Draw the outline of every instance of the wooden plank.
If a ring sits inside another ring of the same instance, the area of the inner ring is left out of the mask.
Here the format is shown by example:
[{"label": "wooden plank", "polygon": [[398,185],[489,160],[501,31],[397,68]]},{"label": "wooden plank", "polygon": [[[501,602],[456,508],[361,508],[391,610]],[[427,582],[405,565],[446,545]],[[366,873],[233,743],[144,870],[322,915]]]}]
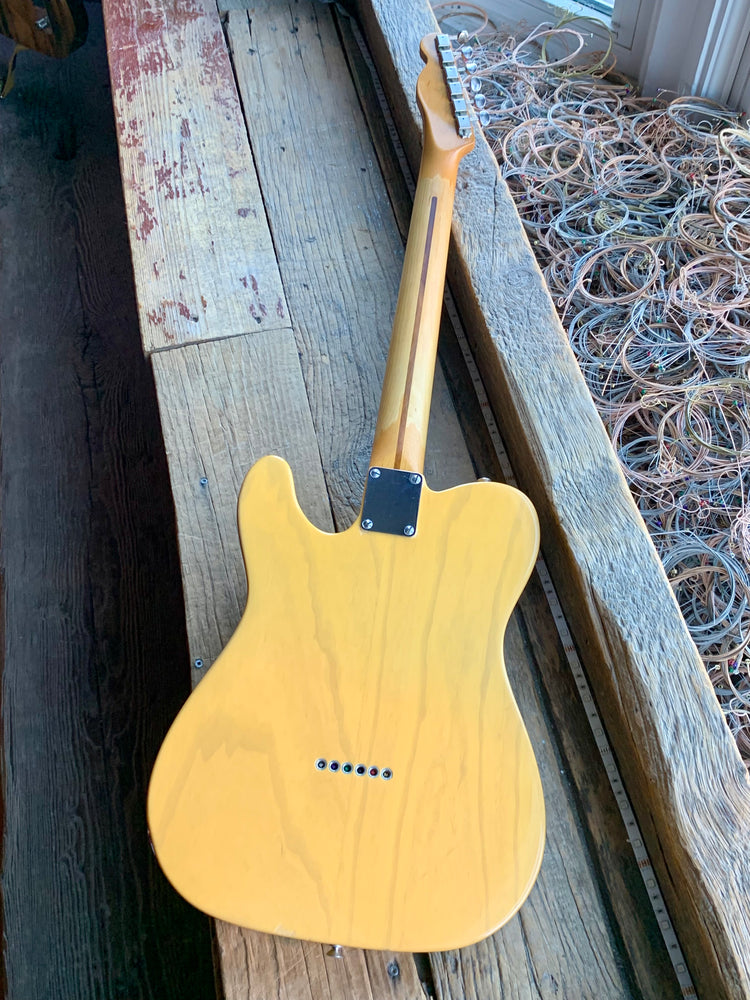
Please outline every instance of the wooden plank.
[{"label": "wooden plank", "polygon": [[27,52],[13,92],[2,104],[0,303],[0,473],[2,617],[2,674],[3,958],[7,971],[2,997],[151,1000],[215,996],[209,921],[178,898],[162,877],[148,844],[144,805],[146,785],[156,751],[188,688],[184,666],[186,646],[172,503],[152,376],[141,354],[100,9],[90,5],[90,41],[63,64]]},{"label": "wooden plank", "polygon": [[[293,336],[289,329],[196,345],[152,357],[177,516],[187,622],[192,660],[200,659],[208,668],[229,640],[246,602],[246,582],[236,525],[237,498],[243,478],[253,463],[265,454],[284,454],[292,467],[300,502],[308,517],[323,530],[332,530],[331,514]],[[194,684],[204,675],[200,669],[194,673]]]},{"label": "wooden plank", "polygon": [[[292,466],[300,504],[312,521],[323,529],[332,530],[331,514],[294,337],[289,329],[212,342],[152,356],[176,507],[191,656],[206,665],[192,673],[197,684],[234,630],[245,602],[246,584],[236,528],[236,499],[244,473],[265,453],[283,453]],[[413,960],[407,955],[373,953],[365,959],[361,951],[348,950],[343,959],[327,957],[323,946],[267,936],[219,922],[216,926],[226,1000],[266,1000],[270,996],[324,1000],[354,996],[374,999],[419,996],[421,987]],[[387,973],[394,962],[399,968],[397,976]]]},{"label": "wooden plank", "polygon": [[145,0],[105,0],[104,6],[124,190],[127,205],[143,344],[147,352],[210,338],[288,326],[284,299],[217,10],[213,0]]},{"label": "wooden plank", "polygon": [[[541,514],[545,552],[590,673],[615,750],[693,974],[703,995],[721,998],[750,994],[750,929],[745,916],[750,887],[750,784],[660,565],[630,497],[565,337],[488,145],[480,142],[465,184],[457,193],[456,255],[451,265],[451,276],[518,474]],[[394,107],[402,110],[399,123],[414,163],[418,154],[418,125],[412,93],[419,66],[415,43],[435,25],[426,2],[411,4],[407,10],[396,0],[363,0],[357,5]]]}]

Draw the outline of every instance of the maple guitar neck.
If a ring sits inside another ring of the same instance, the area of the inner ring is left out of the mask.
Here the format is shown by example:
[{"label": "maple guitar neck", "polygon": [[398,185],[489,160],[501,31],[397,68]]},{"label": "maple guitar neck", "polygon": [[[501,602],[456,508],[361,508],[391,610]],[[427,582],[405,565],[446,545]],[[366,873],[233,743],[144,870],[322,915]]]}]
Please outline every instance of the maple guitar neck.
[{"label": "maple guitar neck", "polygon": [[[422,473],[443,297],[443,292],[457,174],[460,161],[474,146],[474,138],[467,118],[463,117],[464,99],[446,36],[429,35],[421,43],[422,59],[440,60],[448,80],[442,80],[424,69],[417,82],[417,98],[424,124],[423,150],[404,262],[370,465]],[[455,96],[452,104],[449,89],[452,83]]]}]

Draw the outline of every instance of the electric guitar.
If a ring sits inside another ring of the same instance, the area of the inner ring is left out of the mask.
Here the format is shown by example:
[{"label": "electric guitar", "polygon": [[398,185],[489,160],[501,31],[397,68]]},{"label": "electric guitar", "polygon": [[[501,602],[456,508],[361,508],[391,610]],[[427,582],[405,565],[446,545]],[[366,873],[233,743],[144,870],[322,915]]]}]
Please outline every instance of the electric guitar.
[{"label": "electric guitar", "polygon": [[364,948],[418,951],[448,950],[477,941],[500,927],[524,902],[540,867],[545,832],[544,803],[536,762],[507,678],[502,651],[506,623],[532,569],[538,546],[538,521],[528,498],[509,486],[482,481],[435,493],[424,482],[423,461],[458,163],[475,141],[447,35],[429,35],[420,44],[425,65],[416,92],[424,121],[424,147],[372,454],[360,515],[353,527],[334,535],[311,526],[297,504],[289,465],[276,456],[263,457],[248,473],[239,497],[238,520],[249,590],[247,607],[232,639],[176,718],[158,755],[148,794],[148,823],[156,856],[173,886],[195,906],[222,920],[276,934]]}]

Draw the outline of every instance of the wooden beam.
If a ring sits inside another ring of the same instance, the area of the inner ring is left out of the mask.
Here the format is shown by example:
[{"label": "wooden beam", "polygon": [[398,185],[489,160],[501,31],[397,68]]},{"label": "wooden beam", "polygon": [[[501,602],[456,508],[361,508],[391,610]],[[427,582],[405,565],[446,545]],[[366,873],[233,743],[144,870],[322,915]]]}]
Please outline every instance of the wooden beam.
[{"label": "wooden beam", "polygon": [[13,93],[2,104],[0,172],[0,329],[0,662],[2,673],[0,716],[2,863],[2,949],[0,993],[2,997],[152,1000],[213,999],[210,921],[177,897],[166,882],[149,847],[144,804],[151,767],[163,736],[189,690],[184,619],[171,492],[151,371],[141,352],[100,9],[91,4],[89,41],[63,62],[27,53]]},{"label": "wooden beam", "polygon": [[[450,267],[451,281],[519,478],[540,511],[545,554],[578,641],[681,942],[702,995],[728,999],[750,993],[750,927],[747,920],[747,900],[750,896],[750,783],[661,566],[627,488],[567,341],[489,146],[479,140],[456,198],[455,252]],[[361,0],[357,5],[413,164],[419,155],[419,126],[413,94],[420,63],[417,53],[418,38],[436,26],[427,3],[415,2],[406,7],[397,0]]]}]

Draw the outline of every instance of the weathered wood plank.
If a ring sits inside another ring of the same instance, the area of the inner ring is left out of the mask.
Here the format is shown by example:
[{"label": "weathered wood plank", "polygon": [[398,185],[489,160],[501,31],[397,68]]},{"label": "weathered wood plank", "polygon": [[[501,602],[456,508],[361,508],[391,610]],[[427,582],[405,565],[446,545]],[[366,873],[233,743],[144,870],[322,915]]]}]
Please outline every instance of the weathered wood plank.
[{"label": "weathered wood plank", "polygon": [[349,949],[339,959],[328,956],[325,948],[313,943],[247,932],[226,925],[222,938],[221,956],[227,1000],[270,1000],[352,1000],[422,1000],[424,993],[411,956]]},{"label": "weathered wood plank", "polygon": [[[566,340],[489,148],[480,141],[464,187],[457,192],[456,254],[450,272],[519,476],[540,511],[545,552],[596,688],[602,711],[692,971],[704,996],[724,998],[750,994],[750,928],[746,916],[750,891],[750,785],[660,565],[633,504]],[[362,0],[358,6],[394,108],[402,109],[400,125],[414,163],[418,155],[418,122],[412,94],[419,67],[416,45],[420,36],[435,26],[427,3],[413,3],[407,9],[395,0]]]},{"label": "weathered wood plank", "polygon": [[[536,668],[556,730],[558,745],[567,775],[577,791],[594,850],[594,855],[621,938],[623,950],[629,957],[636,986],[643,997],[654,1000],[679,997],[680,991],[662,935],[605,770],[591,764],[600,757],[564,651],[559,644],[548,604],[537,575],[533,574],[517,609],[529,652],[536,658]],[[336,17],[339,31],[382,169],[400,232],[405,240],[412,204],[401,169],[396,166],[400,153],[395,148],[375,90],[371,71],[361,52],[362,36],[349,17]],[[504,479],[473,384],[450,321],[442,323],[440,357],[477,472],[494,480]]]},{"label": "weathered wood plank", "polygon": [[[188,631],[192,660],[199,659],[209,667],[231,636],[246,602],[246,581],[236,526],[237,498],[244,476],[256,460],[268,453],[284,455],[292,467],[300,503],[311,521],[323,530],[332,530],[331,514],[293,336],[290,329],[191,346],[152,357],[177,516]],[[203,674],[195,672],[194,684]]]},{"label": "weathered wood plank", "polygon": [[[207,665],[193,673],[196,684],[232,634],[244,605],[246,583],[236,527],[236,501],[243,476],[257,459],[268,453],[282,453],[292,465],[300,504],[312,521],[323,529],[332,530],[331,514],[297,351],[290,329],[206,343],[152,356],[176,507],[191,656]],[[348,950],[343,959],[328,958],[322,946],[267,936],[221,923],[216,924],[226,1000],[267,1000],[270,996],[332,1000],[352,996],[377,999],[419,996],[420,986],[413,960],[407,955],[372,953],[365,962],[362,952]],[[386,970],[394,961],[401,971],[394,978]]]},{"label": "weathered wood plank", "polygon": [[2,670],[3,959],[9,973],[0,993],[9,1000],[44,998],[171,1000],[214,996],[209,921],[178,898],[164,879],[148,845],[144,806],[146,784],[156,751],[187,690],[185,633],[171,496],[152,378],[140,346],[100,8],[89,6],[90,41],[63,64],[27,52],[14,92],[2,104],[0,174],[0,508],[2,512],[0,551]]},{"label": "weathered wood plank", "polygon": [[211,338],[288,326],[284,300],[218,13],[213,0],[105,0],[104,6],[124,190],[128,213],[142,335],[146,352]]}]

